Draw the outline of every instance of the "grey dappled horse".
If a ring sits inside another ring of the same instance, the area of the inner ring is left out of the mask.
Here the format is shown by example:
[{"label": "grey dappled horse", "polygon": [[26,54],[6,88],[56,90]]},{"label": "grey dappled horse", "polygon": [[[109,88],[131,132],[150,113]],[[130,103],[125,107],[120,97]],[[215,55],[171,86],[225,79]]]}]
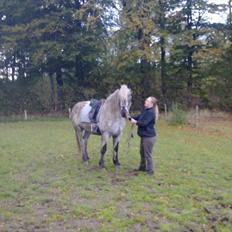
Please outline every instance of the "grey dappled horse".
[{"label": "grey dappled horse", "polygon": [[88,162],[89,158],[87,150],[87,143],[88,139],[91,134],[97,134],[93,127],[98,127],[98,131],[101,136],[101,144],[99,165],[102,169],[104,166],[104,155],[107,149],[107,142],[110,137],[114,138],[113,139],[113,162],[116,167],[120,165],[118,157],[118,149],[120,137],[125,126],[125,120],[129,115],[129,108],[130,110],[132,96],[131,95],[131,91],[126,85],[122,85],[122,86],[109,96],[102,104],[100,108],[99,112],[97,116],[97,124],[92,124],[86,116],[89,112],[88,108],[91,101],[85,101],[79,102],[75,104],[72,110],[70,115],[76,135],[76,139],[78,147],[82,155],[83,162]]}]

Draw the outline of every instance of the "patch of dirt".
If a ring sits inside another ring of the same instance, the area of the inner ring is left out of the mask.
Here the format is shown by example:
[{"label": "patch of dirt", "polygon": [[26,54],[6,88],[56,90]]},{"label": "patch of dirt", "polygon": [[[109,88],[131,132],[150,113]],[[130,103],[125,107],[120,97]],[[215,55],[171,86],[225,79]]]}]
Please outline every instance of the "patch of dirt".
[{"label": "patch of dirt", "polygon": [[[219,204],[219,205],[207,207],[204,207],[204,211],[207,215],[208,225],[209,230],[217,231],[217,225],[219,224],[223,224],[226,226],[231,228],[232,226],[232,210],[229,210],[232,208],[230,204],[229,205]],[[225,208],[229,209],[228,214],[226,215],[224,215],[221,213],[222,209],[226,209]]]}]

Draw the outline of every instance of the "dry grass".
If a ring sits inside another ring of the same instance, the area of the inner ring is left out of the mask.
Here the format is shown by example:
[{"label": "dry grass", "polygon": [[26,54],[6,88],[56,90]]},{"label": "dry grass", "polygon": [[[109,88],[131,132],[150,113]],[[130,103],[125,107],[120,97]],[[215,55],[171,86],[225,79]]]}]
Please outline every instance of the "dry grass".
[{"label": "dry grass", "polygon": [[230,113],[219,111],[211,111],[204,109],[206,110],[199,110],[198,114],[197,115],[196,110],[192,110],[187,113],[187,122],[189,125],[196,126],[194,125],[200,126],[204,125],[206,122],[210,122],[211,121],[215,122],[220,121],[218,122],[228,121],[232,121],[232,116]]}]

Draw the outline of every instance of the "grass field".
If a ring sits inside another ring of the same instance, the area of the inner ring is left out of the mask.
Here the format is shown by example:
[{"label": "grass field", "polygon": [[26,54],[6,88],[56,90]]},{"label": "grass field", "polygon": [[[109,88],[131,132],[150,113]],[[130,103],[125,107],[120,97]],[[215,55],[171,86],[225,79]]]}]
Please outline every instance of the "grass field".
[{"label": "grass field", "polygon": [[127,147],[126,140],[129,128],[127,127],[120,143],[119,156],[121,167],[117,169],[112,165],[111,144],[105,157],[106,169],[100,170],[98,166],[100,137],[91,136],[89,147],[90,161],[88,166],[83,166],[80,156],[77,152],[73,129],[68,119],[49,119],[44,120],[23,121],[4,123],[0,123],[0,231],[38,231],[50,231],[54,232],[73,231],[129,231],[133,232],[138,231],[232,231],[232,121],[208,120],[197,128],[193,128],[189,126],[169,126],[164,120],[160,120],[157,126],[158,138],[154,154],[155,168],[155,176],[151,177],[133,171],[139,164],[139,137],[132,138],[130,148]]}]

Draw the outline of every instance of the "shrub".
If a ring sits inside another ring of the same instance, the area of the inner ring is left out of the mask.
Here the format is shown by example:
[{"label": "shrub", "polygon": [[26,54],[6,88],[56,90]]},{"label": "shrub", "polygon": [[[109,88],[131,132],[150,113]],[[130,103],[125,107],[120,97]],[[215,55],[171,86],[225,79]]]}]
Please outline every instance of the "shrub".
[{"label": "shrub", "polygon": [[174,125],[178,125],[185,124],[187,119],[187,113],[183,110],[181,108],[178,104],[173,104],[171,108],[171,110],[168,115],[168,118],[167,119],[170,124]]}]

